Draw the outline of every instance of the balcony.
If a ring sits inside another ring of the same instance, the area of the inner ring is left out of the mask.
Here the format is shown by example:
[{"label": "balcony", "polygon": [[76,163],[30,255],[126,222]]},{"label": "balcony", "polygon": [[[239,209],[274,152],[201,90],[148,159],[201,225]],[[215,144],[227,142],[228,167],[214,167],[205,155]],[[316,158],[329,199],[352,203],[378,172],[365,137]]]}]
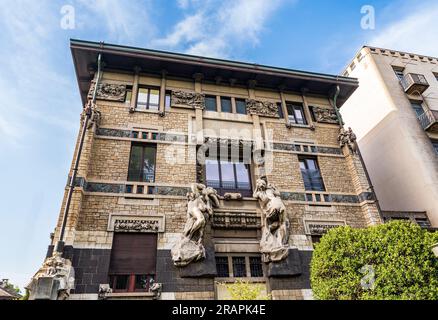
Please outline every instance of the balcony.
[{"label": "balcony", "polygon": [[418,119],[421,125],[425,131],[433,132],[438,133],[438,111],[434,110],[428,110],[422,114],[418,116]]},{"label": "balcony", "polygon": [[429,86],[429,85],[424,75],[411,73],[407,73],[401,80],[400,82],[404,90],[407,94],[411,94],[415,93],[422,94]]}]

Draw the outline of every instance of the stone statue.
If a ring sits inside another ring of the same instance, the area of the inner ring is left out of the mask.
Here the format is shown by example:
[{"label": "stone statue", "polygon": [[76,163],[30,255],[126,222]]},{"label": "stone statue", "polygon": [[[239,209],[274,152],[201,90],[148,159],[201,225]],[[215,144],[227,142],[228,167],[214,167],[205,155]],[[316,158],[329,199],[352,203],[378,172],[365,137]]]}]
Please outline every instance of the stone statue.
[{"label": "stone statue", "polygon": [[219,207],[219,202],[217,192],[213,188],[200,184],[193,184],[191,187],[191,191],[187,195],[188,202],[187,215],[187,219],[183,233],[180,239],[171,250],[172,258],[175,265],[180,267],[185,266],[192,262],[205,258],[205,249],[202,242],[206,224],[212,215],[214,207]]},{"label": "stone statue", "polygon": [[263,219],[264,223],[262,232],[262,236],[260,244],[260,250],[262,254],[262,260],[267,263],[273,261],[280,261],[287,257],[289,246],[289,221],[286,212],[286,208],[280,197],[280,192],[272,185],[268,183],[266,177],[260,177],[256,183],[256,189],[254,192],[253,197],[259,200],[260,205],[264,215]]},{"label": "stone statue", "polygon": [[347,145],[350,151],[354,154],[356,154],[358,150],[357,148],[357,144],[356,142],[357,138],[350,126],[347,131],[342,127],[338,136],[338,140],[341,148],[346,145]]},{"label": "stone statue", "polygon": [[[61,253],[55,251],[52,256],[45,260],[42,266],[32,278],[30,283],[26,287],[30,292],[30,299],[41,299],[62,300],[66,300],[69,296],[70,290],[74,288],[74,269],[71,264],[70,260],[63,258]],[[49,284],[49,289],[56,288],[50,292],[50,296],[39,297],[39,293],[42,292],[47,293],[46,288],[41,288],[45,284]],[[48,282],[39,280],[44,279],[50,280]]]},{"label": "stone statue", "polygon": [[81,122],[82,124],[86,116],[89,115],[89,120],[88,124],[87,129],[89,129],[94,126],[97,128],[100,126],[101,117],[101,113],[98,109],[96,105],[91,101],[90,100],[84,109],[81,115]]}]

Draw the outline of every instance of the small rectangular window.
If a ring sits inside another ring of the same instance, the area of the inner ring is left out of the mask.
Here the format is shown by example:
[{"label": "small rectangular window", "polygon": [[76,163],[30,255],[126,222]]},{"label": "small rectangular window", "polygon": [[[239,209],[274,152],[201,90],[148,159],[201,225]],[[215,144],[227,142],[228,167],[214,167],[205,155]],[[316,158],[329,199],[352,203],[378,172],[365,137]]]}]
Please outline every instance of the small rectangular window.
[{"label": "small rectangular window", "polygon": [[280,103],[277,103],[278,112],[280,120],[281,119],[285,118],[284,117],[282,105],[282,103],[278,102]]},{"label": "small rectangular window", "polygon": [[153,145],[133,144],[131,148],[130,160],[129,164],[128,175],[128,181],[154,182],[155,174],[156,152],[156,147]]},{"label": "small rectangular window", "polygon": [[158,110],[159,108],[159,89],[155,88],[144,87],[140,87],[138,91],[137,100],[137,104],[136,108],[140,110]]},{"label": "small rectangular window", "polygon": [[305,116],[304,111],[302,104],[298,103],[287,103],[288,118],[289,122],[293,123],[298,124],[306,125],[307,123]]},{"label": "small rectangular window", "polygon": [[131,102],[132,94],[132,88],[131,86],[127,86],[126,91],[125,98],[125,102],[129,104]]},{"label": "small rectangular window", "polygon": [[431,140],[433,146],[437,154],[438,154],[438,140]]},{"label": "small rectangular window", "polygon": [[404,77],[404,69],[400,67],[393,67],[394,72],[399,81],[402,81]]},{"label": "small rectangular window", "polygon": [[299,157],[300,168],[305,188],[305,190],[312,191],[325,191],[325,189],[321,174],[318,165],[316,158],[304,157]]},{"label": "small rectangular window", "polygon": [[243,99],[237,99],[235,100],[236,104],[236,113],[241,114],[247,114],[246,107],[246,101]]},{"label": "small rectangular window", "polygon": [[205,96],[205,106],[206,110],[211,111],[217,111],[216,97],[214,96]]},{"label": "small rectangular window", "polygon": [[251,277],[263,277],[263,272],[261,258],[259,257],[249,257],[250,267]]},{"label": "small rectangular window", "polygon": [[246,271],[245,257],[232,257],[233,271],[233,276],[236,277],[246,277],[247,274]]},{"label": "small rectangular window", "polygon": [[165,98],[165,109],[166,111],[170,110],[171,106],[171,91],[166,91]]},{"label": "small rectangular window", "polygon": [[228,261],[228,257],[216,257],[216,261],[217,275],[219,277],[229,277],[229,270]]},{"label": "small rectangular window", "polygon": [[424,114],[424,110],[422,106],[421,102],[417,101],[411,101],[411,105],[415,112],[418,118],[419,117]]},{"label": "small rectangular window", "polygon": [[232,109],[231,98],[225,97],[221,97],[221,112],[232,113]]}]

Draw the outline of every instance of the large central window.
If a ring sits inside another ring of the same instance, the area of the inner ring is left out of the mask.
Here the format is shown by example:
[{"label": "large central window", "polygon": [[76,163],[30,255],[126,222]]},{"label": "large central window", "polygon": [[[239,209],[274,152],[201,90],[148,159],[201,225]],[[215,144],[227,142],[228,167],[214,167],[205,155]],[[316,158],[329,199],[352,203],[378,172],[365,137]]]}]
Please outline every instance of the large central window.
[{"label": "large central window", "polygon": [[150,182],[154,182],[155,178],[156,149],[156,145],[142,144],[132,144],[130,158],[128,173],[128,181]]},{"label": "large central window", "polygon": [[318,165],[316,158],[306,157],[300,157],[299,160],[301,172],[305,188],[305,190],[312,191],[325,191],[325,189],[321,174]]},{"label": "large central window", "polygon": [[146,87],[140,87],[138,90],[137,103],[136,108],[139,110],[158,110],[159,108],[159,94],[160,92],[158,88]]},{"label": "large central window", "polygon": [[213,159],[206,159],[205,165],[206,181],[207,186],[214,188],[221,194],[228,192],[238,192],[245,196],[251,196],[251,190],[250,169],[249,164],[246,164],[241,161],[236,161]]},{"label": "large central window", "polygon": [[288,118],[289,122],[296,124],[304,125],[308,124],[304,113],[303,105],[300,103],[295,103],[287,102],[286,105],[288,114]]}]

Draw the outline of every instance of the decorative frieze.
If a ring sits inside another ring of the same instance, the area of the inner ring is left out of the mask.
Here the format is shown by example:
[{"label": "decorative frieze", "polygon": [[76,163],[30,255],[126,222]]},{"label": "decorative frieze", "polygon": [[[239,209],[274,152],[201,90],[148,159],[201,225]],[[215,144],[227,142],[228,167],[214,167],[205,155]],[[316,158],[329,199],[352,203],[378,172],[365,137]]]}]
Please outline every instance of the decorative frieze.
[{"label": "decorative frieze", "polygon": [[338,124],[338,118],[334,109],[331,109],[313,106],[312,109],[316,121],[322,123],[327,123]]},{"label": "decorative frieze", "polygon": [[326,154],[341,155],[343,151],[339,148],[333,147],[328,147],[312,145],[302,145],[298,144],[282,143],[273,143],[273,149],[281,151],[300,152],[321,153]]},{"label": "decorative frieze", "polygon": [[147,215],[149,216],[139,215],[135,216],[131,215],[123,215],[111,214],[109,218],[108,227],[107,231],[116,232],[138,232],[153,233],[164,232],[165,228],[165,219],[164,215]]},{"label": "decorative frieze", "polygon": [[215,228],[253,229],[257,229],[261,228],[261,217],[256,215],[256,212],[216,212],[213,217],[212,227]]},{"label": "decorative frieze", "polygon": [[127,130],[108,128],[98,128],[96,131],[96,135],[101,136],[121,138],[145,139],[158,141],[175,142],[179,142],[183,143],[188,141],[187,135],[183,134],[175,133],[153,132],[149,133],[144,131],[145,135],[140,135],[138,130]]},{"label": "decorative frieze", "polygon": [[323,235],[328,231],[333,228],[334,228],[345,225],[345,221],[320,221],[309,220],[305,221],[305,230],[306,234],[315,235]]},{"label": "decorative frieze", "polygon": [[173,90],[171,96],[172,106],[178,106],[189,107],[199,109],[204,109],[205,107],[205,95],[203,94],[194,92],[178,90]]},{"label": "decorative frieze", "polygon": [[278,107],[276,103],[271,101],[263,100],[247,99],[246,101],[246,105],[247,113],[250,114],[255,114],[260,116],[271,117],[279,117],[278,111]]},{"label": "decorative frieze", "polygon": [[[96,95],[97,99],[113,101],[124,102],[126,93],[126,84],[121,84],[105,83],[99,83],[97,89],[97,93]],[[92,81],[88,95],[88,98],[91,99],[95,88],[95,81]]]}]

